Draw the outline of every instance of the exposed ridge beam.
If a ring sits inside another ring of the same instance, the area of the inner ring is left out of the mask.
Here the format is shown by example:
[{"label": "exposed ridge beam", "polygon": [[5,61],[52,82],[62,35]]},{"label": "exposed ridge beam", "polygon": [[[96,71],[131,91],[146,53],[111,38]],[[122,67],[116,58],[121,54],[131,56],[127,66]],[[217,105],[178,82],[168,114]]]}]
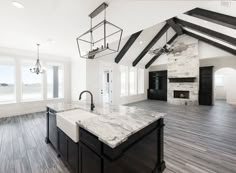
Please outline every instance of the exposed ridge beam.
[{"label": "exposed ridge beam", "polygon": [[[161,56],[163,52],[160,50],[157,55],[154,56],[145,66],[146,69],[150,67],[156,60],[159,56]],[[178,36],[177,32],[167,43],[167,44],[171,44]],[[163,48],[164,48],[167,46],[165,45]]]},{"label": "exposed ridge beam", "polygon": [[223,26],[231,28],[236,29],[236,17],[231,16],[215,12],[199,8],[196,8],[192,10],[187,12],[186,14],[202,19],[207,21],[219,24]]},{"label": "exposed ridge beam", "polygon": [[199,35],[193,33],[188,31],[184,30],[184,34],[188,35],[202,41],[218,48],[230,53],[234,55],[236,55],[236,50],[228,47],[219,43],[216,42],[208,39]]},{"label": "exposed ridge beam", "polygon": [[198,25],[185,21],[177,18],[175,18],[174,21],[179,24],[185,27],[195,30],[212,37],[216,38],[233,45],[236,46],[236,40],[235,38],[218,32],[211,30],[207,28],[202,27]]},{"label": "exposed ridge beam", "polygon": [[183,33],[183,29],[177,24],[176,23],[173,19],[172,17],[171,19],[167,20],[167,22],[178,35],[182,35]]},{"label": "exposed ridge beam", "polygon": [[131,35],[131,36],[121,50],[116,57],[115,60],[116,64],[117,62],[118,64],[123,57],[133,44],[140,34],[141,34],[142,30],[138,32]]},{"label": "exposed ridge beam", "polygon": [[156,43],[165,33],[170,27],[170,25],[166,23],[163,27],[151,41],[138,56],[133,62],[132,65],[135,66],[140,62],[140,61],[146,54]]}]

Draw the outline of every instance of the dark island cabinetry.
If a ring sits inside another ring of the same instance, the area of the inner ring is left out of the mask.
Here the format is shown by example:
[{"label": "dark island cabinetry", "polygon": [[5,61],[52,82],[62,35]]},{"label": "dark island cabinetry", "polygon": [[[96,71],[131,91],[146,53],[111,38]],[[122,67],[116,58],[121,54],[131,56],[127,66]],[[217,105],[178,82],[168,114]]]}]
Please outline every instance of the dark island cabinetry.
[{"label": "dark island cabinetry", "polygon": [[[76,106],[65,104],[60,104],[56,105],[47,106],[47,115],[46,113],[47,127],[46,142],[51,144],[55,149],[58,155],[69,169],[70,173],[162,173],[165,169],[163,141],[164,113],[154,112],[139,109],[135,110],[129,107],[119,107],[116,109],[112,108],[113,112],[109,112],[109,114],[95,114],[89,118],[87,116],[92,114],[90,110],[83,112],[85,110],[63,111],[69,108],[73,109]],[[67,118],[72,116],[74,118],[80,118],[82,121],[75,120],[75,127],[73,123],[62,126],[61,120],[65,123],[72,120]],[[75,132],[79,138],[72,138]],[[124,121],[124,112],[126,116],[125,116],[129,121]],[[86,114],[87,119],[83,119],[85,116],[82,114]],[[122,111],[122,115],[118,114]],[[138,123],[142,120],[142,124]],[[127,126],[130,127],[128,131]]]},{"label": "dark island cabinetry", "polygon": [[102,173],[102,166],[101,168],[102,163],[102,159],[91,149],[82,143],[80,143],[80,152],[79,156],[80,164],[80,173],[90,173],[94,172],[98,173]]},{"label": "dark island cabinetry", "polygon": [[79,151],[79,144],[74,142],[74,141],[69,138],[63,131],[58,128],[58,151],[61,157],[65,160],[68,165],[69,163],[70,169],[71,167],[72,172],[77,173],[79,173],[79,155],[78,157]]},{"label": "dark island cabinetry", "polygon": [[97,137],[80,127],[79,159],[80,173],[124,173],[161,173],[165,169],[165,165],[163,155],[163,119],[159,119],[158,121],[154,123],[130,137],[129,139],[114,149],[99,141]]},{"label": "dark island cabinetry", "polygon": [[148,95],[148,99],[156,100],[160,100],[167,101],[167,71],[155,71],[153,72],[149,72],[149,84]]},{"label": "dark island cabinetry", "polygon": [[57,115],[56,114],[57,112],[47,107],[46,117],[47,121],[47,125],[46,143],[51,143],[51,144],[55,149],[58,154],[59,157],[60,155],[67,164],[68,164],[71,171],[71,172],[78,173],[79,173],[79,169],[78,171],[79,165],[78,157],[79,149],[79,144],[70,139],[62,130],[57,127],[56,117]]}]

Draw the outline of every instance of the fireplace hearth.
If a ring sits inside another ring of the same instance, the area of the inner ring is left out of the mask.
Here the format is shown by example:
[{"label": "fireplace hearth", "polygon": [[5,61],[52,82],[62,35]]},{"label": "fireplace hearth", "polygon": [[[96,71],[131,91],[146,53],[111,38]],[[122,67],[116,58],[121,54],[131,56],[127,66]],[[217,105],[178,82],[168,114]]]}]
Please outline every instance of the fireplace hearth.
[{"label": "fireplace hearth", "polygon": [[189,99],[189,91],[186,91],[174,90],[174,98],[185,99]]}]

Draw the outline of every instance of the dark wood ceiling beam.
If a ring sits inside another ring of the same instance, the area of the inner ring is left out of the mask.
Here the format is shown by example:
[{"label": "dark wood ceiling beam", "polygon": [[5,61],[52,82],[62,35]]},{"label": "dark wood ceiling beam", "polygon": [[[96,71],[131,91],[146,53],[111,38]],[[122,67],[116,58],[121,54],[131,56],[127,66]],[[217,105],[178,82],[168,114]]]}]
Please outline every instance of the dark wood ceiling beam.
[{"label": "dark wood ceiling beam", "polygon": [[[154,56],[145,66],[146,69],[150,67],[157,59],[158,58],[162,55],[163,52],[160,50],[157,55]],[[178,36],[177,32],[168,42],[168,44],[171,44]],[[165,48],[165,47],[166,46],[162,47]]]},{"label": "dark wood ceiling beam", "polygon": [[131,35],[131,36],[121,50],[116,57],[115,60],[116,64],[117,62],[118,64],[123,57],[133,44],[141,33],[143,32],[141,31],[138,32]]},{"label": "dark wood ceiling beam", "polygon": [[188,31],[184,30],[184,34],[188,35],[202,41],[218,48],[225,51],[230,53],[234,55],[236,55],[236,50],[221,44],[217,42],[213,41],[201,36]]},{"label": "dark wood ceiling beam", "polygon": [[199,8],[196,8],[192,10],[187,12],[186,14],[202,19],[207,21],[219,24],[224,26],[227,27],[231,28],[236,29],[236,17],[231,16],[207,10]]},{"label": "dark wood ceiling beam", "polygon": [[175,17],[174,21],[179,24],[185,27],[195,30],[212,37],[216,38],[233,45],[236,46],[236,38],[220,33],[209,29],[186,21],[176,18]]},{"label": "dark wood ceiling beam", "polygon": [[170,25],[166,23],[164,26],[151,41],[138,56],[133,62],[132,65],[135,66],[140,62],[140,61],[148,52],[156,43],[165,33],[170,27]]},{"label": "dark wood ceiling beam", "polygon": [[171,19],[167,20],[167,22],[178,35],[182,35],[183,33],[183,29],[177,24],[176,23],[173,19],[172,17]]}]

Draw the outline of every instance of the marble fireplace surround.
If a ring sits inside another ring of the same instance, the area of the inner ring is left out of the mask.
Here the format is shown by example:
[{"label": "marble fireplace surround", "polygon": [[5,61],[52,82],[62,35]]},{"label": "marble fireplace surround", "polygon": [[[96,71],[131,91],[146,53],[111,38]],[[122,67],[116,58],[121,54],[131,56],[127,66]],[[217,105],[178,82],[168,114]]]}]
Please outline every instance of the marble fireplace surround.
[{"label": "marble fireplace surround", "polygon": [[[168,62],[167,66],[168,74],[168,92],[167,101],[172,104],[181,105],[197,105],[198,103],[199,81],[199,68],[198,45],[198,40],[195,39],[191,37],[184,35],[180,36],[179,36],[173,44],[174,47],[174,51],[168,55]],[[175,91],[183,92],[183,95],[179,95],[178,99],[175,94]],[[186,92],[189,94],[186,98],[185,96]]]}]

